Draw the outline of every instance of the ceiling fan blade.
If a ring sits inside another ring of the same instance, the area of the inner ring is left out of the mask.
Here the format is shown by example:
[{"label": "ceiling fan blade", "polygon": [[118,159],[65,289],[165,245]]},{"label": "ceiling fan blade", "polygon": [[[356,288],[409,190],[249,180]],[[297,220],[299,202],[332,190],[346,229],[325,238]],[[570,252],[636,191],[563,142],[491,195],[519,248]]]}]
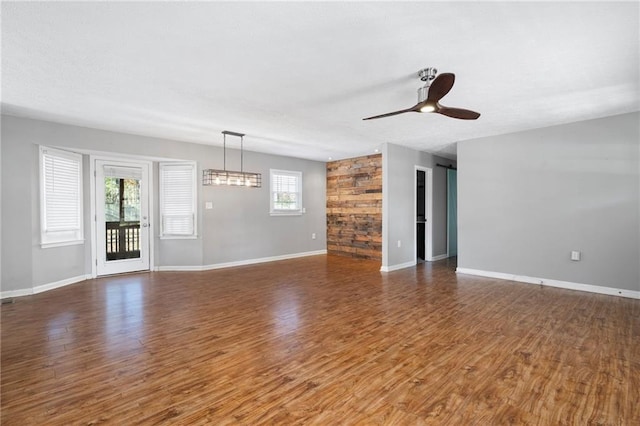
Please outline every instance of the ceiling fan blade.
[{"label": "ceiling fan blade", "polygon": [[396,115],[408,112],[410,112],[414,111],[415,106],[411,108],[397,111],[379,115],[365,118],[362,119],[364,120],[377,119]]},{"label": "ceiling fan blade", "polygon": [[444,73],[437,76],[433,81],[430,86],[428,91],[427,100],[437,102],[447,94],[451,89],[455,81],[455,75],[451,73]]},{"label": "ceiling fan blade", "polygon": [[477,119],[481,114],[474,111],[458,108],[453,108],[441,106],[436,112],[453,118],[471,120]]}]

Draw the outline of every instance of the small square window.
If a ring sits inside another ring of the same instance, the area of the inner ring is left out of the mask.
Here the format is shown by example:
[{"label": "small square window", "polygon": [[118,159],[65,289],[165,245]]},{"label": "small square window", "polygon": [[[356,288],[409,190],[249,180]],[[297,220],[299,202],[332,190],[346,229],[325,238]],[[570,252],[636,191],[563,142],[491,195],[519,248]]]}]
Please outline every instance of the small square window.
[{"label": "small square window", "polygon": [[270,211],[271,215],[302,215],[302,173],[297,171],[290,171],[270,169]]}]

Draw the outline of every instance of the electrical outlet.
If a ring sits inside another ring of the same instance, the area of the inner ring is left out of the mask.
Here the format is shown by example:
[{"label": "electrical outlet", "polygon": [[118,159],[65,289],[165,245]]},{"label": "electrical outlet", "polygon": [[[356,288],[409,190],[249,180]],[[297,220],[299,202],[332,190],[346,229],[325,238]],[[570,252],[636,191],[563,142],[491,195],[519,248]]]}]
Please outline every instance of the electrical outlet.
[{"label": "electrical outlet", "polygon": [[401,246],[401,240],[398,240],[397,243],[397,247],[400,248]]},{"label": "electrical outlet", "polygon": [[316,238],[316,233],[312,233],[311,236],[311,237],[314,241]]},{"label": "electrical outlet", "polygon": [[571,257],[570,257],[572,261],[579,261],[581,258],[581,252],[579,251],[571,251]]},{"label": "electrical outlet", "polygon": [[205,202],[205,209],[212,209],[213,207],[213,203],[211,202]]}]

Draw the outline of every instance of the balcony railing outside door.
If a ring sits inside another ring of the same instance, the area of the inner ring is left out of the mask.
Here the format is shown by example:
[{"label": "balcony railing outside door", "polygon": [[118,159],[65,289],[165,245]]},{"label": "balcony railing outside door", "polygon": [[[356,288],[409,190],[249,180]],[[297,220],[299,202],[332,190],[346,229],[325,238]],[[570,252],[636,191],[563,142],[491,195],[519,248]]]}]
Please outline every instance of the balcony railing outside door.
[{"label": "balcony railing outside door", "polygon": [[140,221],[133,222],[106,222],[106,250],[107,260],[113,260],[135,258],[140,258]]}]

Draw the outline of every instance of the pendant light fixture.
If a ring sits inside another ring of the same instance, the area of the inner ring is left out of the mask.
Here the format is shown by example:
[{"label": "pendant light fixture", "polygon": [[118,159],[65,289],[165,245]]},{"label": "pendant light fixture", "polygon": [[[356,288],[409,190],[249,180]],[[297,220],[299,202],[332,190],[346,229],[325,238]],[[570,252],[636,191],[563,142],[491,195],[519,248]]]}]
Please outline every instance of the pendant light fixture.
[{"label": "pendant light fixture", "polygon": [[[214,185],[223,186],[240,186],[257,188],[261,187],[261,173],[244,172],[243,167],[243,139],[245,134],[229,131],[223,131],[223,170],[215,169],[207,169],[203,170],[203,186],[210,186]],[[226,168],[226,139],[227,135],[239,137],[241,149],[240,150],[240,171],[228,171]]]}]

